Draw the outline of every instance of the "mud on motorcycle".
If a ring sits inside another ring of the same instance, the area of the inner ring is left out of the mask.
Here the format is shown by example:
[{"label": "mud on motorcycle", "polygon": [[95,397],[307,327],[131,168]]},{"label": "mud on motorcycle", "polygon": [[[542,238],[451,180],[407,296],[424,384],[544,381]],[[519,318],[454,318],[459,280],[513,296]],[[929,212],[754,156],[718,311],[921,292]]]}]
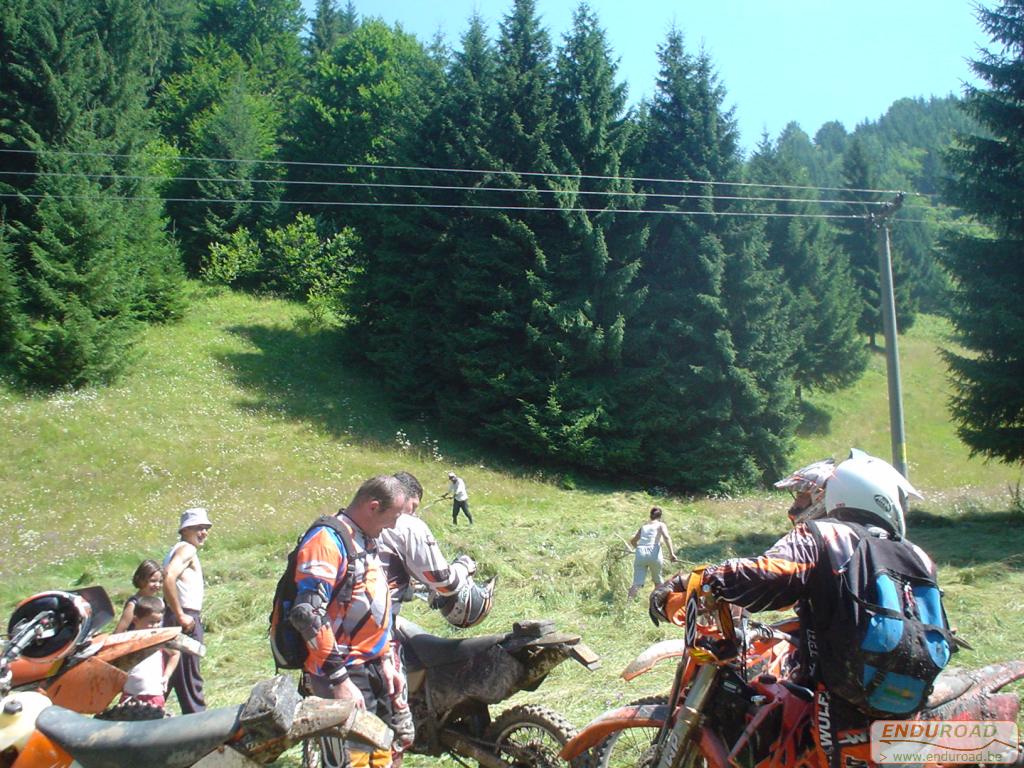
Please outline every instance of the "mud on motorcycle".
[{"label": "mud on motorcycle", "polygon": [[[407,752],[433,756],[445,754],[477,762],[482,768],[567,768],[559,753],[575,734],[573,726],[559,714],[544,706],[531,704],[511,706],[492,719],[490,708],[520,691],[535,691],[553,669],[570,657],[591,671],[599,667],[599,657],[575,635],[559,632],[551,621],[518,621],[509,633],[454,639],[436,637],[400,616],[396,624],[396,636],[404,651],[410,705],[416,732],[415,741]],[[305,756],[305,768],[320,768],[319,744],[315,740],[308,745]]]},{"label": "mud on motorcycle", "polygon": [[[660,661],[675,660],[676,669],[669,695],[645,698],[602,714],[582,729],[562,750],[563,759],[585,762],[593,768],[735,768],[742,765],[763,768],[828,768],[828,759],[813,736],[817,716],[815,692],[788,679],[796,663],[798,620],[793,618],[772,625],[749,620],[726,603],[711,604],[702,596],[698,579],[690,583],[680,605],[685,606],[685,639],[661,641],[645,651],[622,672],[627,681],[651,670]],[[1005,686],[1024,677],[1024,661],[1010,661],[971,671],[951,668],[939,676],[924,709],[913,717],[920,720],[1016,720],[1021,707],[1018,694],[998,692]],[[858,765],[872,766],[867,729],[852,732],[851,757]]]},{"label": "mud on motorcycle", "polygon": [[196,650],[196,642],[180,635],[180,628],[133,631],[114,635],[99,635],[96,631],[114,615],[108,598],[100,587],[72,592],[46,592],[21,603],[12,615],[7,639],[0,644],[0,768],[190,768],[242,768],[271,762],[285,749],[319,733],[335,733],[382,746],[391,744],[393,733],[376,718],[344,702],[300,698],[293,682],[284,676],[259,682],[246,704],[176,718],[116,723],[92,718],[66,708],[77,704],[84,711],[101,711],[119,691],[125,675],[121,667],[129,668],[147,655],[167,646],[188,652]]}]

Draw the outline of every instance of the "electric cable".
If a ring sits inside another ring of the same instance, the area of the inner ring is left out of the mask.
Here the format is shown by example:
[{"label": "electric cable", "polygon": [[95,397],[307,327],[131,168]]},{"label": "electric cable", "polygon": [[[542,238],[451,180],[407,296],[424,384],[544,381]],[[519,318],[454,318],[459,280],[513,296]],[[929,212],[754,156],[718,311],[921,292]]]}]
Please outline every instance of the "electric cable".
[{"label": "electric cable", "polygon": [[819,214],[741,211],[657,210],[650,209],[563,207],[421,203],[380,202],[364,201],[298,201],[263,199],[201,198],[177,198],[153,196],[91,195],[56,195],[33,193],[0,193],[0,198],[59,199],[74,199],[100,201],[118,200],[123,201],[155,201],[183,203],[254,204],[341,207],[418,208],[437,209],[510,211],[521,212],[608,213],[689,216],[720,216],[825,219],[868,219],[866,214]]},{"label": "electric cable", "polygon": [[263,184],[285,186],[289,185],[358,188],[408,189],[476,192],[490,192],[524,194],[564,194],[596,196],[718,200],[741,202],[800,203],[842,205],[858,205],[881,206],[888,205],[887,201],[760,197],[731,195],[672,193],[657,193],[597,190],[550,189],[416,184],[373,182],[286,180],[198,176],[169,176],[122,174],[95,174],[72,172],[31,171],[0,171],[0,175],[58,177],[69,177],[97,179],[145,181],[171,181]]},{"label": "electric cable", "polygon": [[[672,179],[611,175],[577,174],[559,172],[523,171],[492,169],[448,168],[440,167],[380,164],[297,161],[227,158],[195,156],[178,156],[160,159],[243,164],[261,164],[287,166],[339,168],[370,170],[395,170],[434,173],[459,173],[493,175],[532,176],[560,178],[678,184],[717,185],[803,190],[832,191],[871,194],[898,194],[899,190],[872,189],[803,185],[777,184],[714,180]],[[0,153],[13,153],[37,155],[52,154],[76,157],[131,158],[145,158],[145,155],[121,153],[79,152],[67,150],[36,150],[3,148]]]}]

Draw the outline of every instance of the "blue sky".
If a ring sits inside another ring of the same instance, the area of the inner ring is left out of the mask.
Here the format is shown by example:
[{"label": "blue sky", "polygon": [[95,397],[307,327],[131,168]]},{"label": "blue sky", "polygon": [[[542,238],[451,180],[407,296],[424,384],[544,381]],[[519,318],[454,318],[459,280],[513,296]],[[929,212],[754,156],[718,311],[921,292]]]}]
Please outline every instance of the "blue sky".
[{"label": "blue sky", "polygon": [[[682,31],[690,50],[705,46],[727,91],[727,105],[735,106],[744,148],[752,148],[765,129],[773,139],[791,119],[811,135],[825,122],[838,119],[849,131],[865,120],[877,120],[896,98],[956,95],[972,77],[967,62],[987,43],[968,0],[662,0],[588,0],[604,28],[633,101],[652,93],[657,72],[656,49],[673,23]],[[380,17],[427,41],[438,31],[456,48],[474,10],[489,24],[494,38],[498,24],[512,7],[510,0],[353,0],[361,17]],[[576,0],[537,0],[538,11],[556,46],[570,26]],[[308,13],[314,1],[303,0]]]}]

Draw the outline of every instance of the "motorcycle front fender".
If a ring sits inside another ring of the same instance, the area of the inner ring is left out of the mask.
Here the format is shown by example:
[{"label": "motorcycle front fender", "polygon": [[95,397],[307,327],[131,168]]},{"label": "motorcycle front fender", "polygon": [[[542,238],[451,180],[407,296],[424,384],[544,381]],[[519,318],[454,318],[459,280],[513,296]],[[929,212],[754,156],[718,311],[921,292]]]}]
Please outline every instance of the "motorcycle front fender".
[{"label": "motorcycle front fender", "polygon": [[595,652],[582,642],[579,642],[569,647],[569,653],[571,657],[590,671],[593,671],[600,667],[600,658]]},{"label": "motorcycle front fender", "polygon": [[21,750],[14,762],[12,768],[69,768],[77,765],[68,754],[38,731],[34,731],[23,750]]},{"label": "motorcycle front fender", "polygon": [[41,689],[53,703],[83,714],[98,714],[108,707],[113,700],[121,693],[128,673],[97,657],[93,656],[78,664],[62,674],[47,681]]},{"label": "motorcycle front fender", "polygon": [[609,710],[595,718],[564,746],[560,754],[564,760],[571,761],[598,744],[612,733],[629,728],[650,727],[661,727],[666,721],[670,713],[669,705],[663,704],[636,704]]},{"label": "motorcycle front fender", "polygon": [[631,662],[620,675],[623,679],[629,681],[649,671],[659,662],[669,659],[677,659],[686,655],[687,649],[685,639],[670,639],[655,644],[649,647]]}]

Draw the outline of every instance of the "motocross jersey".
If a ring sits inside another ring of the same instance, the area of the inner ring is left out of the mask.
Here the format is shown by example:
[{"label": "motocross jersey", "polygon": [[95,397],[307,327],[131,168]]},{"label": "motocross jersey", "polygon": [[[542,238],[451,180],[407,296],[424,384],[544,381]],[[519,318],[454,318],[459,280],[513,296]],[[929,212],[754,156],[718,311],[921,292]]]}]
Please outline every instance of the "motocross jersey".
[{"label": "motocross jersey", "polygon": [[[340,537],[330,528],[322,526],[312,529],[302,542],[297,555],[295,576],[297,587],[297,599],[305,592],[317,592],[326,606],[326,620],[319,628],[304,667],[310,674],[330,677],[343,667],[355,666],[390,655],[390,630],[391,622],[390,593],[374,540],[368,537],[343,514],[338,518],[349,528],[357,552],[347,553]],[[347,568],[352,568],[354,575],[351,598],[344,602],[338,600],[335,591]]]},{"label": "motocross jersey", "polygon": [[[826,519],[814,521],[824,544],[831,552],[821,552],[816,538],[806,523],[798,525],[759,557],[730,559],[705,571],[704,582],[718,598],[755,612],[766,610],[782,610],[810,597],[812,577],[818,564],[830,562],[844,564],[850,559],[859,539],[853,528],[840,522]],[[935,566],[925,552],[914,544],[916,554],[931,572],[935,573]],[[832,554],[830,559],[823,558],[824,554]]]},{"label": "motocross jersey", "polygon": [[391,593],[393,613],[398,614],[403,600],[409,599],[411,581],[415,579],[426,585],[431,591],[443,596],[457,593],[465,577],[465,568],[451,566],[440,550],[426,522],[413,514],[401,514],[394,528],[383,530],[378,539],[380,557],[386,573]]}]

